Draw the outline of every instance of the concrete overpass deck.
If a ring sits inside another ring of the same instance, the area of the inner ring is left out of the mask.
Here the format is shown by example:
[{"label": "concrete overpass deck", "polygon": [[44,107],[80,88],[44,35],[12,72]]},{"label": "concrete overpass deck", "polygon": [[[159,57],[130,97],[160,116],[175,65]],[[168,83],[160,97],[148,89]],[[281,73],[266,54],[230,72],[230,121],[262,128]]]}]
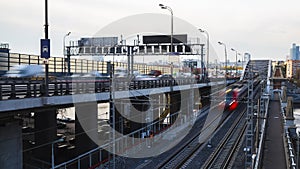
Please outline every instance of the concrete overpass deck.
[{"label": "concrete overpass deck", "polygon": [[[104,92],[100,93],[96,93],[80,94],[71,95],[57,96],[45,97],[29,98],[9,100],[4,100],[0,101],[0,108],[1,106],[0,112],[5,112],[21,110],[27,109],[40,108],[44,107],[53,106],[67,105],[86,102],[107,102],[109,99],[109,92]],[[194,88],[194,89],[206,87],[211,86],[215,86],[224,84],[224,82],[209,82],[211,83],[194,84],[178,86],[169,87],[151,88],[134,90],[120,91],[115,91],[115,99],[119,99],[135,97],[149,95],[154,94],[167,93],[173,91],[179,91],[188,90]]]}]

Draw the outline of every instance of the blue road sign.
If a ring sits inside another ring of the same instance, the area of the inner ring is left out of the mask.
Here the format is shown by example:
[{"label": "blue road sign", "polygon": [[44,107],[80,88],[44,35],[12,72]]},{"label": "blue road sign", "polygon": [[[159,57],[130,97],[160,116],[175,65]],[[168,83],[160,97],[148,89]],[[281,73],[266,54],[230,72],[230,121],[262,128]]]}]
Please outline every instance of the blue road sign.
[{"label": "blue road sign", "polygon": [[50,57],[50,39],[41,39],[41,58],[49,59]]}]

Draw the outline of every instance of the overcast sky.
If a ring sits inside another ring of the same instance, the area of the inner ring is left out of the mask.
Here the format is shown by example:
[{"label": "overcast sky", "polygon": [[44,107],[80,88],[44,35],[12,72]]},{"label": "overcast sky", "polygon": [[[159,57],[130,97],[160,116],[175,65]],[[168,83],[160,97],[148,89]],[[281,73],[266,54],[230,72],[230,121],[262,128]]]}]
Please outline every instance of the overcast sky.
[{"label": "overcast sky", "polygon": [[[224,56],[224,49],[216,42],[221,41],[227,45],[229,59],[233,60],[235,54],[228,49],[235,48],[241,53],[250,52],[253,58],[268,58],[276,60],[284,60],[289,51],[292,43],[300,43],[300,0],[253,0],[249,1],[241,0],[151,0],[49,0],[49,37],[51,40],[51,53],[55,56],[62,56],[63,36],[69,31],[73,32],[66,40],[76,40],[82,37],[90,37],[107,25],[115,21],[128,16],[139,14],[148,13],[169,14],[168,11],[160,9],[157,4],[161,3],[170,6],[173,10],[175,16],[186,21],[198,28],[206,29],[209,32],[211,44],[216,52],[220,56]],[[10,43],[11,52],[16,52],[28,54],[40,54],[39,43],[40,39],[44,37],[44,0],[10,0],[8,1],[0,1],[0,43]]]}]

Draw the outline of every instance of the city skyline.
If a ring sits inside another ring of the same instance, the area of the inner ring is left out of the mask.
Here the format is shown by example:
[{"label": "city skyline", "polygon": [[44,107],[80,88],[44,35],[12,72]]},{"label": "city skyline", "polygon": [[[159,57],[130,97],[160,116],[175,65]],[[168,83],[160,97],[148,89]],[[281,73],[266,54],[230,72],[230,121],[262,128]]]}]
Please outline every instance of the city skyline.
[{"label": "city skyline", "polygon": [[299,57],[300,53],[299,48],[299,46],[294,43],[293,42],[292,47],[290,50],[290,55],[288,59],[291,60],[300,60]]},{"label": "city skyline", "polygon": [[[286,56],[289,55],[289,50],[292,43],[299,43],[300,31],[296,30],[300,25],[296,18],[300,17],[297,7],[300,3],[295,0],[289,0],[284,2],[277,0],[276,1],[266,0],[262,2],[257,0],[249,2],[245,2],[236,0],[230,0],[225,2],[214,0],[216,1],[190,2],[187,4],[183,1],[151,1],[143,2],[135,0],[128,1],[110,0],[67,1],[53,0],[49,2],[49,37],[51,40],[51,50],[52,56],[62,56],[63,40],[63,36],[69,31],[73,32],[65,40],[77,40],[83,37],[91,37],[102,28],[111,23],[125,17],[138,14],[150,13],[170,15],[168,11],[161,10],[158,5],[160,3],[170,6],[174,12],[174,16],[188,22],[198,28],[204,29],[209,32],[212,49],[216,51],[217,54],[221,59],[224,54],[223,48],[216,43],[220,40],[227,45],[228,51],[228,60],[234,60],[234,52],[230,52],[230,48],[235,48],[239,53],[249,52],[254,59],[262,59],[285,60]],[[11,0],[13,1],[0,2],[1,7],[0,14],[8,17],[1,17],[0,22],[2,26],[2,31],[0,31],[0,43],[9,43],[12,52],[31,54],[40,54],[39,40],[44,37],[44,1],[38,1],[30,0],[26,1]]]}]

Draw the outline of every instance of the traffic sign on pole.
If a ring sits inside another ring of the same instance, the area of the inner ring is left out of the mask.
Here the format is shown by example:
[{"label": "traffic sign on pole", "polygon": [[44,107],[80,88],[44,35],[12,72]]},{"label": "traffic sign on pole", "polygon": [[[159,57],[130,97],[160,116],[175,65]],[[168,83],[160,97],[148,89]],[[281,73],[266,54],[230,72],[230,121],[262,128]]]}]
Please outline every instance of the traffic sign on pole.
[{"label": "traffic sign on pole", "polygon": [[50,39],[41,39],[41,58],[49,59],[50,57]]}]

